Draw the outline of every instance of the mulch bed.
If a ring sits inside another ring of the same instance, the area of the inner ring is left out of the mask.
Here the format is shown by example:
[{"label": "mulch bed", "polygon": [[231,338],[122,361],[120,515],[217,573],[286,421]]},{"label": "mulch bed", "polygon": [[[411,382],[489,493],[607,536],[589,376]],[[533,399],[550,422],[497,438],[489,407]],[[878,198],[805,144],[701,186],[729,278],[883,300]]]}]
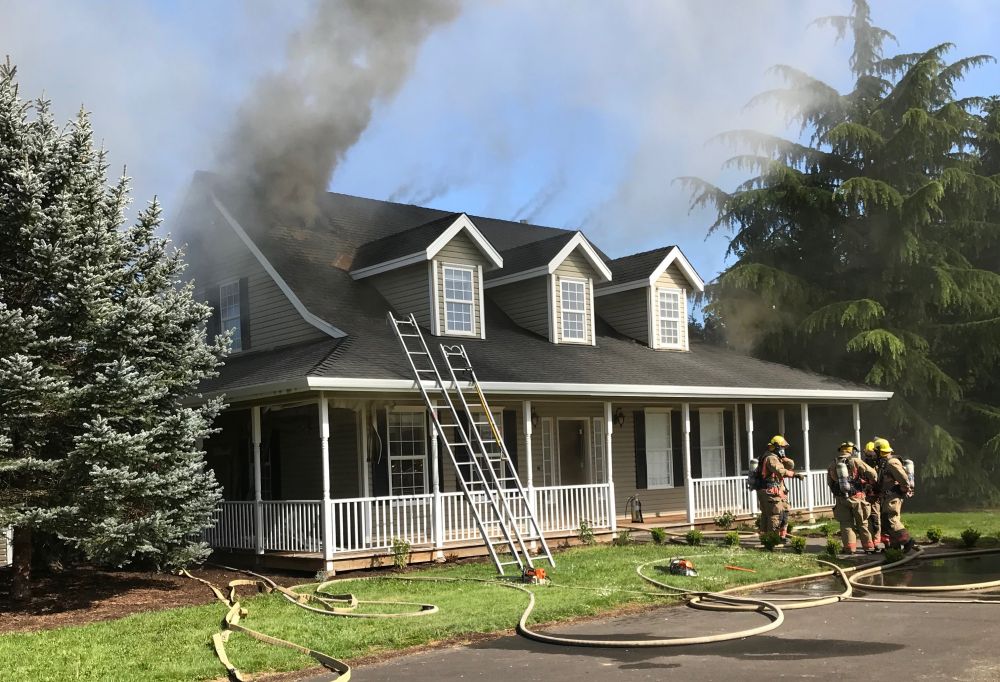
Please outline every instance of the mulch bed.
[{"label": "mulch bed", "polygon": [[[10,597],[12,572],[9,568],[0,568],[0,633],[25,632],[65,627],[119,618],[136,613],[212,603],[216,598],[205,585],[184,576],[162,573],[120,570],[109,571],[86,567],[77,567],[56,573],[34,575],[33,596],[29,602],[13,602]],[[212,568],[192,569],[192,574],[223,587],[232,579],[249,577],[244,574]],[[301,576],[268,573],[268,577],[285,586],[308,582]]]}]

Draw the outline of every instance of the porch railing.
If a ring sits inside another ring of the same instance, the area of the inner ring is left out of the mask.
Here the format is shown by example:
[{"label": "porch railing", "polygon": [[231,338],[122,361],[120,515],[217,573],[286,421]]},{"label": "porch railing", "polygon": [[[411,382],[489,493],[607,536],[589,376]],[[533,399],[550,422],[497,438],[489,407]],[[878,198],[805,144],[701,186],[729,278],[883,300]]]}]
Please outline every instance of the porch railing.
[{"label": "porch railing", "polygon": [[[692,483],[695,519],[713,518],[727,511],[736,514],[752,514],[757,512],[756,493],[747,490],[745,476],[694,479]],[[825,482],[826,470],[813,470],[806,473],[813,486],[813,509],[833,506],[833,498]],[[789,492],[789,505],[792,510],[808,510],[808,493],[807,480],[785,479]]]},{"label": "porch railing", "polygon": [[[439,515],[435,516],[435,496],[431,494],[403,496],[358,498],[330,500],[334,552],[381,551],[388,550],[398,537],[413,546],[442,546],[446,543],[479,541],[480,537],[471,506],[462,493],[441,493]],[[595,529],[609,528],[608,484],[537,487],[532,498],[542,532],[575,531],[584,520]],[[266,501],[261,503],[261,550],[315,553],[322,551],[322,503],[318,501]],[[216,525],[205,532],[205,540],[215,548],[251,550],[256,548],[255,502],[250,501],[229,501],[221,503],[216,512]],[[482,517],[489,537],[498,536],[500,531],[484,493],[473,495],[473,501]],[[524,516],[523,503],[514,490],[504,493],[516,516]],[[521,533],[528,533],[528,525],[525,521],[521,528]]]}]

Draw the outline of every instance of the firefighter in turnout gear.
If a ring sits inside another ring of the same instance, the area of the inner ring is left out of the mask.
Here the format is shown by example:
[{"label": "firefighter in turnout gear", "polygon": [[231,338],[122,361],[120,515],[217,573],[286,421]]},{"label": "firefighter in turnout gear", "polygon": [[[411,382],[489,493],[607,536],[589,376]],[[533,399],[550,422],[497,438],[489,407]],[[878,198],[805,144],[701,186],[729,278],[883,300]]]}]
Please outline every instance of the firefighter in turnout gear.
[{"label": "firefighter in turnout gear", "polygon": [[782,539],[786,539],[789,506],[787,499],[787,489],[783,479],[793,477],[804,478],[804,474],[795,474],[794,469],[794,462],[786,456],[785,449],[789,444],[782,435],[776,435],[768,442],[767,451],[759,462],[762,486],[758,491],[758,500],[761,512],[760,529],[761,534],[773,531],[778,533]]},{"label": "firefighter in turnout gear", "polygon": [[881,512],[880,495],[878,485],[878,476],[879,456],[875,449],[874,439],[865,444],[861,460],[875,471],[875,475],[870,478],[867,474],[863,475],[864,483],[865,498],[870,507],[870,513],[868,519],[868,525],[873,541],[878,546],[881,542]]},{"label": "firefighter in turnout gear", "polygon": [[875,547],[868,523],[870,507],[866,499],[865,484],[866,479],[874,481],[877,476],[877,471],[855,455],[855,447],[853,442],[844,442],[839,446],[837,457],[828,469],[827,483],[835,498],[834,517],[840,524],[841,536],[845,552],[850,555],[856,552],[859,538],[863,549],[866,553],[874,553]]},{"label": "firefighter in turnout gear", "polygon": [[906,551],[911,551],[916,544],[900,519],[903,500],[912,496],[914,492],[914,484],[903,463],[894,453],[888,440],[880,438],[873,442],[880,458],[878,470],[879,476],[878,480],[881,506],[884,517],[884,525],[887,529],[892,547],[901,547]]}]

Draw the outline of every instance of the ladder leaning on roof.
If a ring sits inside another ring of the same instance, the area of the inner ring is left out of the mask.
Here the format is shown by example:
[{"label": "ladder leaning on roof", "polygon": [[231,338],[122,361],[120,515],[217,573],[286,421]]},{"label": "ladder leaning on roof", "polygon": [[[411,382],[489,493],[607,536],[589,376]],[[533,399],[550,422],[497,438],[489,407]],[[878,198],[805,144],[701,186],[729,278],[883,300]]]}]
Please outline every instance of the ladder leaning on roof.
[{"label": "ladder leaning on roof", "polygon": [[[505,574],[505,567],[514,566],[522,573],[535,565],[534,561],[543,559],[555,564],[534,512],[533,506],[527,497],[464,348],[458,345],[440,345],[440,352],[447,368],[454,397],[442,377],[413,315],[398,319],[389,311],[388,319],[402,346],[434,425],[435,435],[443,445],[458,473],[457,480],[464,494],[485,544],[500,574]],[[476,392],[471,406],[462,389],[462,381]],[[529,550],[531,542],[537,542],[542,552],[533,555]],[[456,448],[463,448],[468,455],[467,461],[461,460]],[[500,558],[497,549],[511,553],[511,559]],[[499,531],[500,539],[490,532],[494,527]],[[479,427],[490,427],[485,436]]]}]

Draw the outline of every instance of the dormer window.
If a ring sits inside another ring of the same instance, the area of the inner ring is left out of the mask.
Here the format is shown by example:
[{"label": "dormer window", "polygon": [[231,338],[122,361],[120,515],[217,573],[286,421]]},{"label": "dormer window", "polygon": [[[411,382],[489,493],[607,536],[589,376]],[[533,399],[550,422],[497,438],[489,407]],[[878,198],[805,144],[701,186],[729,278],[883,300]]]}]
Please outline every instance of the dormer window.
[{"label": "dormer window", "polygon": [[683,348],[682,325],[686,323],[684,313],[686,298],[682,290],[670,288],[659,288],[657,292],[658,298],[658,348],[673,348],[678,349]]},{"label": "dormer window", "polygon": [[561,289],[562,341],[583,343],[587,342],[586,304],[587,298],[587,280],[560,278]]},{"label": "dormer window", "polygon": [[473,282],[477,275],[477,270],[471,267],[443,264],[445,319],[445,334],[475,334],[475,310]]}]

